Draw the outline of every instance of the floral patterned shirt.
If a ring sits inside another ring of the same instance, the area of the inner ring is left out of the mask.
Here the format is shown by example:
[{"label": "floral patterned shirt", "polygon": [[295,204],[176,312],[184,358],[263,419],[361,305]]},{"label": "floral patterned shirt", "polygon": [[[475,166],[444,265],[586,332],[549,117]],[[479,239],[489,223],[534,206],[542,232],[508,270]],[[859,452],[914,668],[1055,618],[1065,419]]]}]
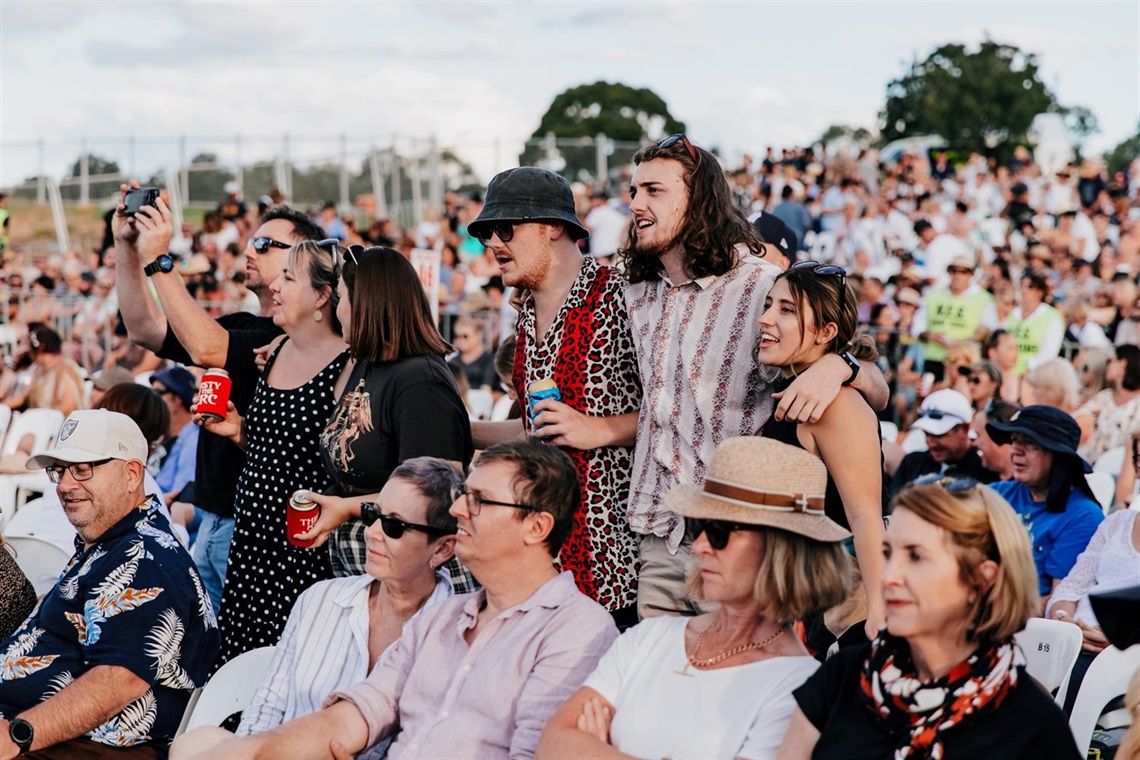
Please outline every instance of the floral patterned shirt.
[{"label": "floral patterned shirt", "polygon": [[57,583],[17,631],[0,644],[0,715],[9,719],[62,690],[96,666],[122,666],[152,685],[150,689],[85,737],[110,746],[168,745],[176,731],[193,690],[203,685],[217,654],[220,640],[214,613],[191,558],[172,533],[155,497],[151,497],[109,529],[87,549],[77,537],[76,552]]}]

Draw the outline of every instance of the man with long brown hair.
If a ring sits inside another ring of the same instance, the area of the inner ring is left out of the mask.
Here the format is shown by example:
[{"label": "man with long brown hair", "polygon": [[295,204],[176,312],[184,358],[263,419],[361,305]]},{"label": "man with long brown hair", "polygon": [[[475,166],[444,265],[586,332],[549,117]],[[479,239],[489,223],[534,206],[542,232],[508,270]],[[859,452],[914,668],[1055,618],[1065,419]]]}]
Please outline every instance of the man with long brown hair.
[{"label": "man with long brown hair", "polygon": [[678,483],[703,484],[709,458],[719,442],[733,436],[757,434],[770,416],[816,422],[844,384],[853,384],[878,409],[885,407],[890,393],[880,372],[870,364],[863,365],[848,354],[831,355],[813,365],[783,393],[774,395],[769,385],[775,374],[757,363],[758,323],[766,295],[780,269],[764,260],[767,250],[735,202],[723,170],[715,155],[692,144],[685,135],[674,135],[635,154],[630,209],[633,219],[626,242],[618,252],[629,281],[625,296],[644,390],[633,460],[629,520],[634,532],[642,534],[638,600],[639,616],[683,613],[691,609],[682,596],[689,555],[682,518],[664,507],[664,494]]}]

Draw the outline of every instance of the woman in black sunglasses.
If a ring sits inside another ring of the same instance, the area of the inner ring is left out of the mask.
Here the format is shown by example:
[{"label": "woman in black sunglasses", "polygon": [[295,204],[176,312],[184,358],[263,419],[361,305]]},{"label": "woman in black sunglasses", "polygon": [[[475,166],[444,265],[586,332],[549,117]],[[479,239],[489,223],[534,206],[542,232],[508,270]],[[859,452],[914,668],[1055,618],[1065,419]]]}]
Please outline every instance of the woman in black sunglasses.
[{"label": "woman in black sunglasses", "polygon": [[[438,333],[420,280],[405,256],[390,248],[337,247],[336,241],[325,241],[338,257],[339,313],[352,359],[337,383],[338,402],[320,437],[322,459],[334,485],[323,494],[311,494],[322,510],[320,520],[302,539],[316,539],[316,547],[329,540],[334,575],[356,575],[364,572],[366,554],[360,503],[373,501],[394,470],[402,461],[426,455],[450,461],[460,470],[468,465],[474,452],[467,412],[450,369],[442,358],[452,350]],[[461,592],[474,591],[473,581],[455,563],[452,567]]]},{"label": "woman in black sunglasses", "polygon": [[[882,563],[883,517],[886,505],[883,484],[881,440],[877,415],[858,392],[847,386],[814,424],[769,419],[761,434],[804,449],[823,459],[829,474],[825,507],[828,517],[853,533],[853,547],[866,589],[878,589]],[[861,361],[874,361],[878,356],[873,340],[865,334],[857,335],[856,301],[842,268],[802,261],[778,276],[769,293],[760,320],[759,363],[778,368],[783,376],[775,385],[782,391],[797,375],[830,353],[841,354],[856,368]],[[863,619],[866,638],[873,638],[884,624],[884,609],[880,594],[858,587],[849,603],[825,615],[826,631],[815,620],[808,643],[826,652],[829,633],[840,636],[850,629],[855,643],[863,638],[853,626]]]}]

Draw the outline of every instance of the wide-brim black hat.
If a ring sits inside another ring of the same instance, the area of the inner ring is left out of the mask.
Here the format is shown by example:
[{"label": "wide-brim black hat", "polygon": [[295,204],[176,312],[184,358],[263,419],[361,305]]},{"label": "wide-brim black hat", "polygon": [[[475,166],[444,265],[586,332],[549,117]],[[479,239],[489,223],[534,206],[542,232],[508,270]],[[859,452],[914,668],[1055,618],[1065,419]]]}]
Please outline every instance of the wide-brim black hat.
[{"label": "wide-brim black hat", "polygon": [[986,430],[991,439],[999,445],[1009,444],[1013,434],[1017,433],[1025,436],[1041,447],[1055,454],[1069,457],[1079,463],[1085,473],[1092,472],[1092,467],[1075,451],[1080,439],[1080,427],[1073,417],[1061,410],[1054,407],[1043,405],[1033,405],[1022,408],[1013,414],[1008,423],[992,422],[987,423]]},{"label": "wide-brim black hat", "polygon": [[569,184],[563,177],[550,171],[534,167],[520,167],[501,172],[492,179],[488,186],[485,203],[477,218],[468,225],[468,232],[475,237],[485,238],[490,235],[492,224],[499,221],[514,222],[528,222],[557,221],[565,224],[573,241],[589,237],[589,232],[581,223],[576,214],[573,194]]},{"label": "wide-brim black hat", "polygon": [[1140,642],[1140,585],[1111,591],[1088,594],[1090,602],[1097,620],[1109,641],[1119,649],[1124,650]]}]

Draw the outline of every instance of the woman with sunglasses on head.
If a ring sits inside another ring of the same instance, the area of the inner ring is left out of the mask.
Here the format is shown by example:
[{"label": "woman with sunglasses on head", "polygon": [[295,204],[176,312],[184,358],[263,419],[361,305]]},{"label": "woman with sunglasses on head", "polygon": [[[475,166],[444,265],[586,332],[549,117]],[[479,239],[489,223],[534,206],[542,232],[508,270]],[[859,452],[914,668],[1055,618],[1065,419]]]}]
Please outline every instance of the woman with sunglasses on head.
[{"label": "woman with sunglasses on head", "polygon": [[[880,430],[876,413],[859,393],[847,386],[816,422],[799,423],[771,418],[765,425],[761,435],[802,448],[822,459],[829,473],[825,508],[830,519],[852,532],[854,552],[867,589],[878,589],[885,501]],[[828,354],[841,354],[856,369],[859,361],[876,359],[874,342],[864,334],[857,336],[856,304],[843,269],[803,261],[779,275],[770,290],[759,322],[761,334],[757,359],[762,364],[780,369],[782,377],[775,385],[782,391],[796,376]],[[885,622],[881,599],[875,593],[864,594],[858,586],[848,604],[830,612],[825,621],[828,631],[821,630],[817,622],[809,633],[809,644],[822,653],[836,637],[864,619],[863,633],[873,639]],[[855,630],[850,637],[861,640]]]},{"label": "woman with sunglasses on head", "polygon": [[334,384],[348,358],[336,312],[337,307],[333,256],[315,243],[307,240],[290,248],[282,274],[272,282],[273,321],[287,336],[271,351],[245,418],[240,415],[231,401],[225,420],[215,421],[195,412],[195,421],[214,434],[226,436],[246,450],[246,462],[238,482],[235,503],[235,524],[219,617],[223,640],[218,665],[246,651],[276,643],[296,597],[309,586],[332,575],[328,556],[293,544],[287,534],[287,505],[294,491],[304,488],[324,488],[329,479],[320,460],[318,433],[335,406]]},{"label": "woman with sunglasses on head", "polygon": [[[328,489],[310,489],[309,496],[322,507],[317,525],[299,538],[315,541],[314,548],[329,542],[334,575],[357,575],[364,572],[366,553],[360,504],[374,500],[398,464],[413,457],[432,456],[452,462],[460,471],[469,463],[474,451],[468,415],[454,378],[443,357],[452,350],[436,329],[424,290],[412,266],[402,254],[392,248],[338,248],[335,241],[321,241],[326,251],[336,251],[339,263],[337,315],[344,326],[352,361],[337,381],[337,403],[320,436],[320,449],[326,475],[332,482]],[[453,563],[459,592],[473,591],[472,580]]]},{"label": "woman with sunglasses on head", "polygon": [[[362,504],[367,548],[366,574],[323,581],[309,588],[297,599],[265,675],[243,715],[236,733],[242,736],[264,732],[296,718],[319,711],[328,694],[363,681],[370,672],[384,662],[403,629],[425,609],[452,596],[453,589],[444,565],[453,555],[457,519],[450,515],[453,490],[464,484],[461,475],[449,462],[425,456],[405,461],[395,469],[373,503]],[[207,727],[180,739],[181,750],[208,754],[211,747],[231,736],[224,729]],[[384,758],[390,741],[385,740],[356,757],[366,760]]]},{"label": "woman with sunglasses on head", "polygon": [[935,480],[906,488],[895,499],[882,550],[885,560],[881,589],[887,605],[887,630],[866,646],[839,650],[795,694],[797,707],[778,755],[782,759],[863,758],[1080,758],[1067,722],[1056,703],[1026,672],[1024,655],[1012,638],[1036,612],[1039,604],[1031,547],[1019,518],[996,492],[971,480]]},{"label": "woman with sunglasses on head", "polygon": [[664,616],[646,619],[621,636],[599,662],[595,671],[547,723],[535,757],[631,757],[771,758],[779,745],[793,709],[792,693],[819,665],[791,630],[792,623],[844,600],[849,589],[850,562],[841,542],[850,534],[825,516],[822,506],[828,473],[816,457],[792,446],[756,437],[726,439],[715,449],[704,486],[676,485],[665,498],[669,508],[686,517],[697,565],[686,588],[693,598],[716,603],[718,610],[695,617]]}]

